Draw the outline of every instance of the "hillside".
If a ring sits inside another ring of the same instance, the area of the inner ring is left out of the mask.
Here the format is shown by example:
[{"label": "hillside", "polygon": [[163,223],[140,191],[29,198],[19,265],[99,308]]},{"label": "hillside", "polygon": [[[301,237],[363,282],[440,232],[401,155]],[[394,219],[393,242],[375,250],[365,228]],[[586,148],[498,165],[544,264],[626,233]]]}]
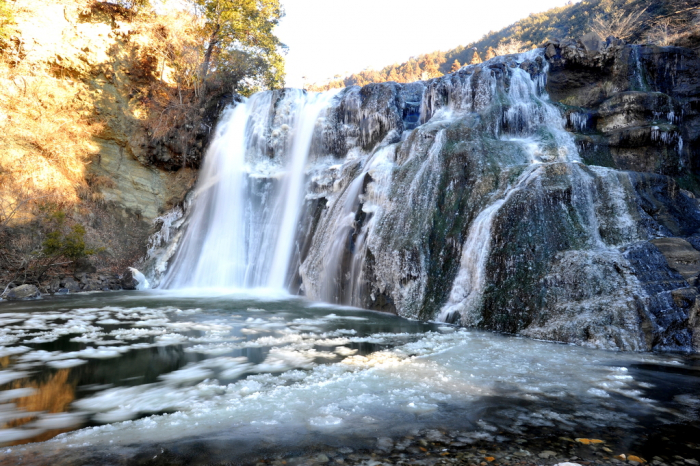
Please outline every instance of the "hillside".
[{"label": "hillside", "polygon": [[700,45],[699,32],[700,3],[696,0],[583,0],[539,13],[535,13],[501,30],[490,32],[475,42],[446,51],[438,51],[414,57],[404,63],[391,65],[378,70],[366,70],[331,82],[311,84],[307,89],[318,91],[355,85],[362,86],[371,83],[392,81],[402,83],[430,79],[455,71],[464,65],[479,63],[494,56],[517,52],[534,48],[551,38],[580,37],[591,31],[595,31],[602,37],[613,35],[631,43],[653,43],[659,45],[678,45],[695,48]]}]

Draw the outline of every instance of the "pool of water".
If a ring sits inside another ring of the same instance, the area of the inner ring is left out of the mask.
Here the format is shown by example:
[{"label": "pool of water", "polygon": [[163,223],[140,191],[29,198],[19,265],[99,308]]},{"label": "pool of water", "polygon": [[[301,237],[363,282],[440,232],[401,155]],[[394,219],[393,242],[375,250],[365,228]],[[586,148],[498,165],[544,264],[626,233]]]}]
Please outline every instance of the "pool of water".
[{"label": "pool of water", "polygon": [[8,464],[61,463],[113,464],[117,458],[134,458],[165,447],[210,460],[237,461],[289,450],[372,446],[379,437],[398,438],[424,428],[458,431],[463,442],[508,442],[526,437],[601,438],[611,450],[652,456],[671,449],[688,457],[699,456],[700,362],[695,355],[608,352],[403,319],[387,314],[308,302],[298,297],[222,293],[204,296],[151,291],[83,294],[41,300],[0,304],[0,450]]}]

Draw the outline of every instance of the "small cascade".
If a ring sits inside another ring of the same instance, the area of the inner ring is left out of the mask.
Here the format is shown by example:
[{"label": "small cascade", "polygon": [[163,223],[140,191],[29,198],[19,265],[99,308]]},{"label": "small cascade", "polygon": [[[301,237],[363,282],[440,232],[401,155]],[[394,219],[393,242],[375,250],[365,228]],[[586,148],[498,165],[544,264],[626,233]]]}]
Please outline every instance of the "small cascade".
[{"label": "small cascade", "polygon": [[469,325],[478,325],[480,320],[478,313],[481,303],[481,298],[486,278],[485,273],[486,262],[489,256],[493,222],[503,204],[517,191],[527,186],[532,177],[536,177],[539,166],[544,163],[555,163],[580,161],[576,146],[572,137],[564,128],[564,121],[558,110],[551,104],[544,90],[544,82],[534,79],[522,69],[515,68],[511,71],[508,95],[508,104],[503,112],[501,138],[507,140],[519,143],[528,155],[529,166],[511,186],[496,194],[496,200],[483,209],[471,224],[467,238],[463,245],[458,274],[453,283],[447,302],[440,311],[437,320],[451,323],[459,321]]},{"label": "small cascade", "polygon": [[642,65],[641,60],[640,45],[632,45],[630,51],[632,55],[632,62],[634,63],[634,67],[631,73],[631,89],[638,91],[648,91],[648,86],[645,79]]}]

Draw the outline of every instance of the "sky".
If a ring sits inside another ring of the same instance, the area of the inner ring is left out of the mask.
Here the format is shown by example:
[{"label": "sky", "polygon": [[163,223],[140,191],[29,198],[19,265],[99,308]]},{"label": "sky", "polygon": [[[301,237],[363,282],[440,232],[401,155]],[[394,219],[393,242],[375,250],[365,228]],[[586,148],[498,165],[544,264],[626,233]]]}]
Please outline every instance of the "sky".
[{"label": "sky", "polygon": [[409,57],[440,50],[446,50],[475,41],[491,30],[497,31],[531,14],[566,4],[568,0],[359,0],[348,1],[327,0],[280,0],[287,14],[276,29],[277,37],[290,48],[286,57],[286,86],[291,87],[302,87],[304,82],[317,83],[338,75],[344,76],[368,68],[380,69],[385,66],[406,61]]}]

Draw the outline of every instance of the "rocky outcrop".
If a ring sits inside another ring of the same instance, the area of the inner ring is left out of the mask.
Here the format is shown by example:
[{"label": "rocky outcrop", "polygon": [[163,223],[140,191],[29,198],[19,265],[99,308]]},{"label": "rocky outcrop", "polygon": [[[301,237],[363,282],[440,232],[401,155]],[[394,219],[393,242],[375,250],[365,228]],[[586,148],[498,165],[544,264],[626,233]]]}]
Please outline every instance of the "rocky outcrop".
[{"label": "rocky outcrop", "polygon": [[567,116],[569,127],[576,135],[583,159],[588,163],[635,171],[659,173],[675,177],[686,187],[698,186],[696,179],[700,171],[700,159],[697,155],[700,147],[700,62],[695,51],[679,47],[660,47],[652,45],[631,45],[614,38],[602,40],[592,33],[579,40],[554,40],[545,44],[545,54],[551,65],[547,86],[548,91],[553,100],[558,101]]},{"label": "rocky outcrop", "polygon": [[[700,254],[692,245],[700,230],[700,213],[694,194],[678,187],[693,177],[696,110],[698,71],[693,52],[681,49],[631,46],[613,38],[603,41],[591,35],[578,41],[550,42],[543,56],[504,57],[411,87],[391,83],[347,90],[326,121],[325,133],[337,139],[337,128],[347,131],[366,104],[381,110],[376,123],[366,122],[366,127],[375,129],[376,137],[361,139],[361,129],[353,133],[376,158],[384,150],[394,166],[389,173],[372,167],[372,159],[340,174],[321,214],[313,207],[317,226],[307,254],[301,258],[302,290],[312,297],[427,319],[441,318],[476,327],[603,348],[634,350],[697,348],[697,258]],[[576,149],[569,148],[545,109],[529,107],[523,92],[535,92],[544,83],[553,103],[558,106]],[[333,219],[346,215],[357,177],[364,177],[351,229],[332,231]],[[334,236],[346,238],[341,255],[326,247]],[[412,131],[405,116],[419,107],[419,127]],[[517,141],[535,136],[540,145],[533,153]],[[534,89],[525,91],[519,74],[514,69],[526,71]],[[561,157],[576,151],[589,167]],[[479,244],[478,231],[486,231],[491,238]],[[488,253],[479,272],[478,254]],[[534,156],[542,165],[525,168]],[[492,208],[497,210],[491,221],[483,216]],[[329,281],[328,264],[336,264]],[[364,259],[358,273],[358,256]]]}]

